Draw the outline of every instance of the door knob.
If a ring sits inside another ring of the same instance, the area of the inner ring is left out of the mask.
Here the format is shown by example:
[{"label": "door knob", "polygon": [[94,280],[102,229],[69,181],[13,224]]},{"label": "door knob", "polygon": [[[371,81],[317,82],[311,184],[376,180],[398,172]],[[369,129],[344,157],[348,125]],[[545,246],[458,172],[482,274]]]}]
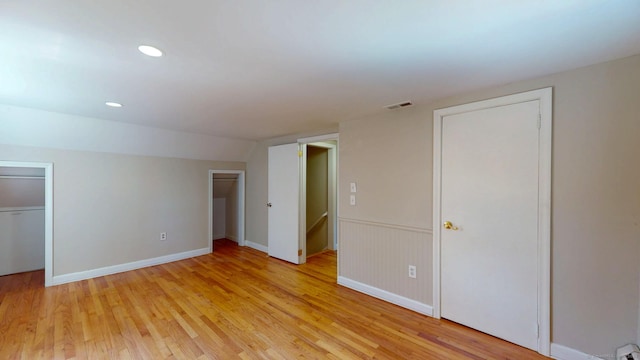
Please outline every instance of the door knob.
[{"label": "door knob", "polygon": [[453,225],[450,221],[445,221],[443,224],[444,228],[447,229],[454,230],[458,230],[458,227]]}]

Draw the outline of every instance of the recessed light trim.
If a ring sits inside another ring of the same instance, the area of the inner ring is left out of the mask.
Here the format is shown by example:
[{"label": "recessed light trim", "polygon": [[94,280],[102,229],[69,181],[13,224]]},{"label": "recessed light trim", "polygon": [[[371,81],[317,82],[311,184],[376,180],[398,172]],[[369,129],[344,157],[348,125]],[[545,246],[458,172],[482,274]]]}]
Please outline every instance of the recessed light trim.
[{"label": "recessed light trim", "polygon": [[163,54],[163,52],[157,48],[149,45],[140,45],[138,48],[139,51],[148,56],[155,57],[161,57]]},{"label": "recessed light trim", "polygon": [[109,106],[110,107],[119,108],[123,106],[121,103],[113,102],[108,102],[110,101],[106,102],[105,101],[105,105]]}]

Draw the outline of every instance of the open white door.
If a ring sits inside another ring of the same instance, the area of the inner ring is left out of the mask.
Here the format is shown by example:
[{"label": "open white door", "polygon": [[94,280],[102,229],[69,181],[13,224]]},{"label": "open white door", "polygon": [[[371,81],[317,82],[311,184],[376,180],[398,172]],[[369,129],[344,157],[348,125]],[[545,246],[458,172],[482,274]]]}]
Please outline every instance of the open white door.
[{"label": "open white door", "polygon": [[297,264],[299,263],[299,229],[298,225],[299,215],[299,166],[298,143],[269,147],[268,157],[268,255],[274,257]]}]

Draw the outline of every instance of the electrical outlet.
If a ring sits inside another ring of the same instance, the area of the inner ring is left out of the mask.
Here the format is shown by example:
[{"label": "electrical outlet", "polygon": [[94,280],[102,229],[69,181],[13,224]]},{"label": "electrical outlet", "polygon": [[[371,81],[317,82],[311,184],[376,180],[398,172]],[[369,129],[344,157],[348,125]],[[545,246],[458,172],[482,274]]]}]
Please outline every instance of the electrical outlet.
[{"label": "electrical outlet", "polygon": [[160,240],[164,241],[167,240],[167,233],[165,232],[161,232],[160,235]]},{"label": "electrical outlet", "polygon": [[416,266],[414,265],[409,265],[408,268],[408,276],[411,278],[416,278]]},{"label": "electrical outlet", "polygon": [[350,205],[355,206],[356,204],[356,196],[352,194],[351,196],[350,194]]}]

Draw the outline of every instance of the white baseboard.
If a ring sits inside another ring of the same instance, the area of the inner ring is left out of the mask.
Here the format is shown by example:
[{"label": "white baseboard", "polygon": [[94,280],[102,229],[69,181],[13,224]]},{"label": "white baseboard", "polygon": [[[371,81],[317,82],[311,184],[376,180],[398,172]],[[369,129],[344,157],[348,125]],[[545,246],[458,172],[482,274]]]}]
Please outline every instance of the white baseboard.
[{"label": "white baseboard", "polygon": [[268,253],[268,247],[258,243],[252,242],[248,240],[245,240],[245,246],[247,246],[265,253]]},{"label": "white baseboard", "polygon": [[207,254],[210,252],[208,248],[203,248],[201,249],[193,250],[180,253],[172,254],[159,257],[110,266],[89,270],[67,274],[59,275],[53,277],[52,285],[58,285],[112,274],[139,269],[141,268],[163,264],[193,257]]},{"label": "white baseboard", "polygon": [[[551,345],[550,354],[552,358],[560,360],[601,360],[601,358],[596,356],[587,354],[571,348],[558,344],[552,343]],[[614,354],[611,358],[615,358]]]},{"label": "white baseboard", "polygon": [[386,291],[363,283],[340,276],[338,276],[338,284],[369,295],[389,302],[394,304],[417,312],[429,316],[433,316],[433,310],[432,306]]}]

